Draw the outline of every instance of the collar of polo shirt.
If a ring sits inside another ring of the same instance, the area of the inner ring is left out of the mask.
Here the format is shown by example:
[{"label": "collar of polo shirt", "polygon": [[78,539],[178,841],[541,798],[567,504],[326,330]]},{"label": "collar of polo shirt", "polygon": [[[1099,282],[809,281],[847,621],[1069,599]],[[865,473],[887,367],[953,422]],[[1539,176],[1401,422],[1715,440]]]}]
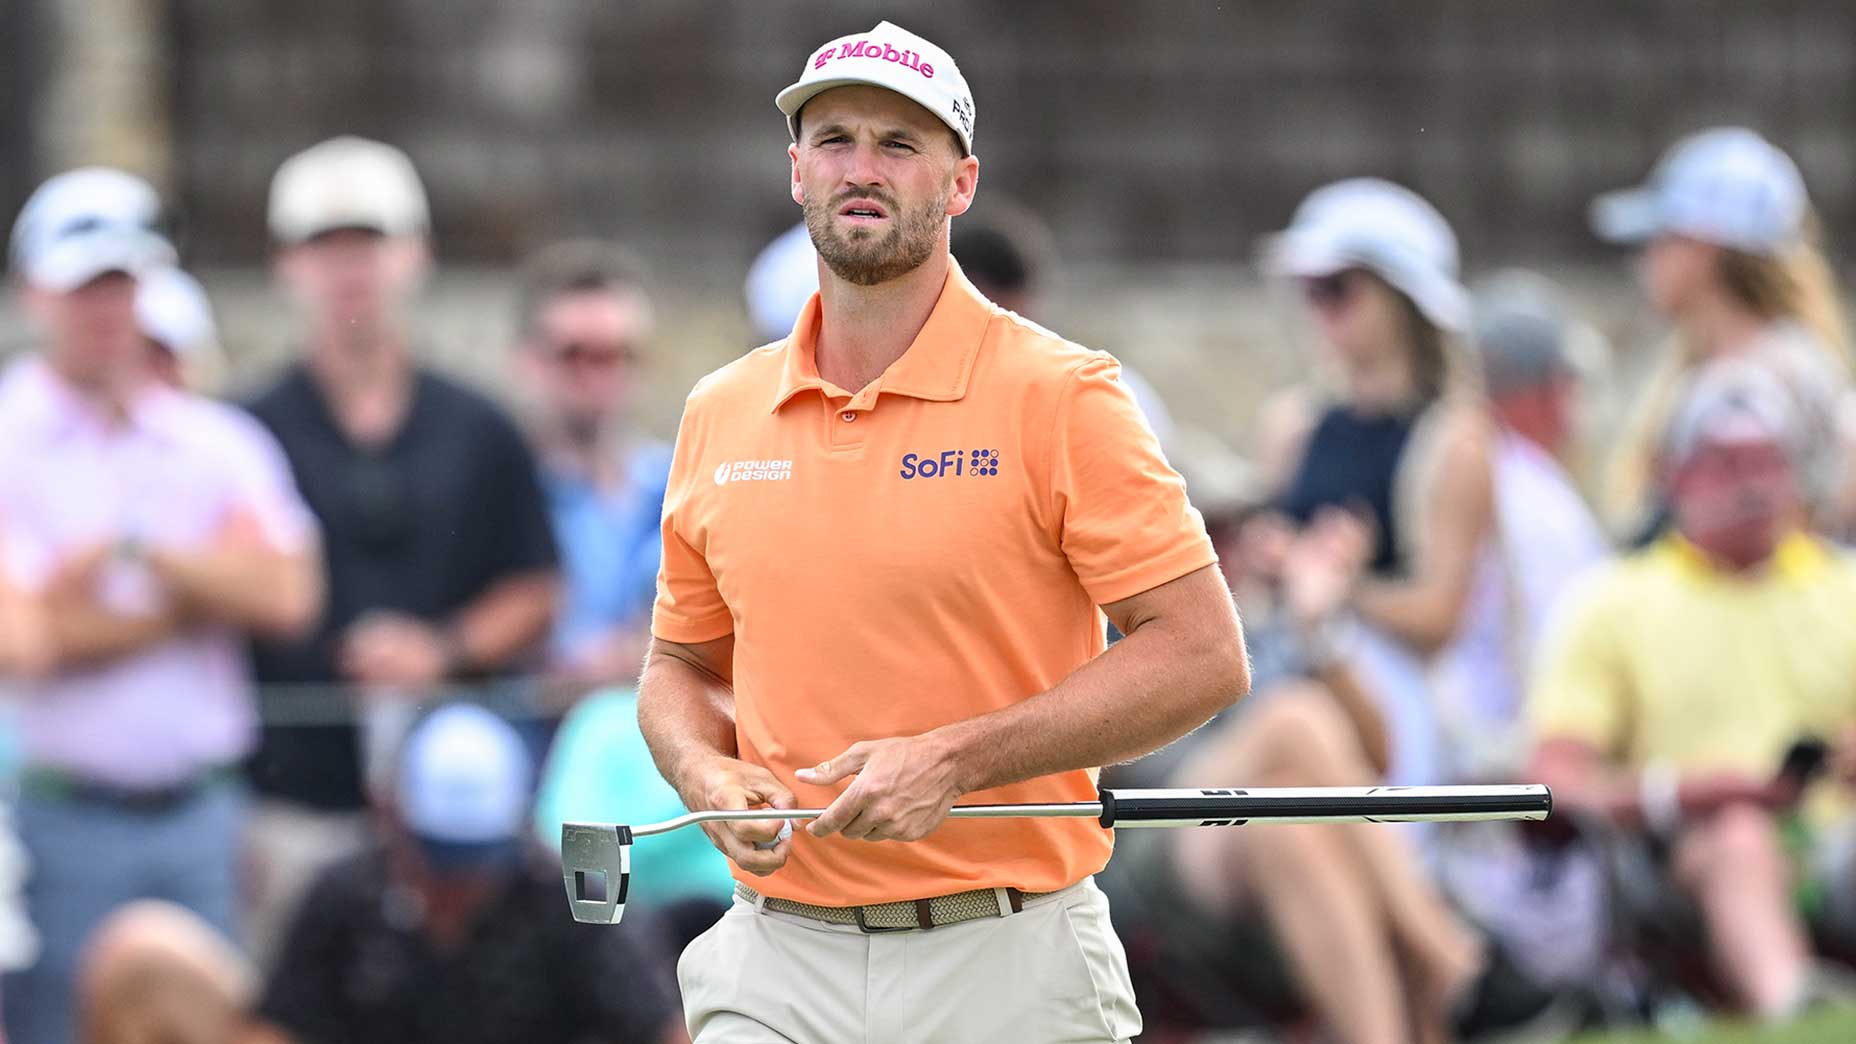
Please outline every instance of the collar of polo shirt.
[{"label": "collar of polo shirt", "polygon": [[964,397],[984,331],[992,316],[991,306],[950,257],[948,276],[933,311],[905,353],[866,389],[853,391],[829,385],[818,373],[815,354],[821,307],[819,294],[814,293],[801,312],[785,344],[782,375],[770,411],[775,413],[802,390],[817,389],[852,396],[852,408],[868,408],[880,393],[898,394],[929,401],[955,401]]}]

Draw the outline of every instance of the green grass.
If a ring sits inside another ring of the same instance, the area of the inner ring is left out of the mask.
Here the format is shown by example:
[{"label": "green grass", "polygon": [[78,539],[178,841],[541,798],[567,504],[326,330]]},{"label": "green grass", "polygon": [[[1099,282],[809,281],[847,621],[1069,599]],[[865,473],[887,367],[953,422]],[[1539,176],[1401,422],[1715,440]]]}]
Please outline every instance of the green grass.
[{"label": "green grass", "polygon": [[1697,1027],[1693,1032],[1676,1035],[1648,1032],[1635,1032],[1591,1035],[1578,1038],[1573,1044],[1856,1044],[1856,1008],[1841,1008],[1817,1013],[1785,1026],[1773,1027],[1719,1022]]}]

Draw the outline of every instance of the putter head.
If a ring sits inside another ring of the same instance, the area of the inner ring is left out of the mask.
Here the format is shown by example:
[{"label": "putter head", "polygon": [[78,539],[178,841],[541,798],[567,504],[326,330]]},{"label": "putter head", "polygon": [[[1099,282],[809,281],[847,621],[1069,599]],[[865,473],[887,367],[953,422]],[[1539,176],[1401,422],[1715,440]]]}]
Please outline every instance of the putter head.
[{"label": "putter head", "polygon": [[630,828],[625,825],[565,823],[562,829],[561,850],[564,882],[575,921],[594,924],[617,924],[622,918],[629,882],[629,855],[633,840]]}]

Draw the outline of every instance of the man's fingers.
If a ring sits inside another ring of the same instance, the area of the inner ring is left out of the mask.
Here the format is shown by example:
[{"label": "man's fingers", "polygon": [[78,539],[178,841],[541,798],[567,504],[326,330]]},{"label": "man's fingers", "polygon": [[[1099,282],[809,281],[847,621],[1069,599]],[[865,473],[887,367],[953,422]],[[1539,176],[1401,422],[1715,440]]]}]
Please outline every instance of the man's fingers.
[{"label": "man's fingers", "polygon": [[806,829],[815,837],[825,837],[841,830],[855,819],[863,810],[863,796],[854,785],[838,796],[819,818],[815,819]]},{"label": "man's fingers", "polygon": [[869,755],[869,748],[862,742],[853,745],[841,754],[814,767],[798,769],[795,775],[803,782],[818,785],[834,783],[858,772],[864,767]]},{"label": "man's fingers", "polygon": [[727,829],[728,824],[711,824],[709,835],[718,850],[743,869],[760,876],[768,875],[782,867],[791,851],[791,841],[790,837],[765,850],[756,848],[752,843],[743,843],[734,832]]}]

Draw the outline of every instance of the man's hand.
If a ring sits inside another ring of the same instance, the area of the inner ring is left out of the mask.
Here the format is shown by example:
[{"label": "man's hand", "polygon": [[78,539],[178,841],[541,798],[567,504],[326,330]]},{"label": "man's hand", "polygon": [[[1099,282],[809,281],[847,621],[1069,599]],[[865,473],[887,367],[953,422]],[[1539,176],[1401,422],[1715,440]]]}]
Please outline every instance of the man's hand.
[{"label": "man's hand", "polygon": [[347,678],[362,685],[424,688],[434,686],[446,679],[452,665],[452,647],[437,628],[412,616],[395,612],[377,611],[366,614],[348,628],[341,641],[339,667]]},{"label": "man's hand", "polygon": [[837,833],[848,839],[914,841],[926,836],[941,824],[963,790],[957,782],[954,765],[930,732],[919,736],[857,742],[839,755],[815,767],[797,770],[796,776],[803,782],[825,786],[853,775],[857,777],[807,829],[815,838]]},{"label": "man's hand", "polygon": [[[703,762],[687,785],[691,793],[683,796],[691,809],[743,810],[757,807],[796,808],[795,796],[766,768],[732,758],[717,756]],[[757,844],[775,842],[783,825],[781,820],[765,820],[741,822],[701,824],[716,848],[744,870],[764,877],[784,866],[793,845],[790,834],[767,849],[756,848]]]}]

